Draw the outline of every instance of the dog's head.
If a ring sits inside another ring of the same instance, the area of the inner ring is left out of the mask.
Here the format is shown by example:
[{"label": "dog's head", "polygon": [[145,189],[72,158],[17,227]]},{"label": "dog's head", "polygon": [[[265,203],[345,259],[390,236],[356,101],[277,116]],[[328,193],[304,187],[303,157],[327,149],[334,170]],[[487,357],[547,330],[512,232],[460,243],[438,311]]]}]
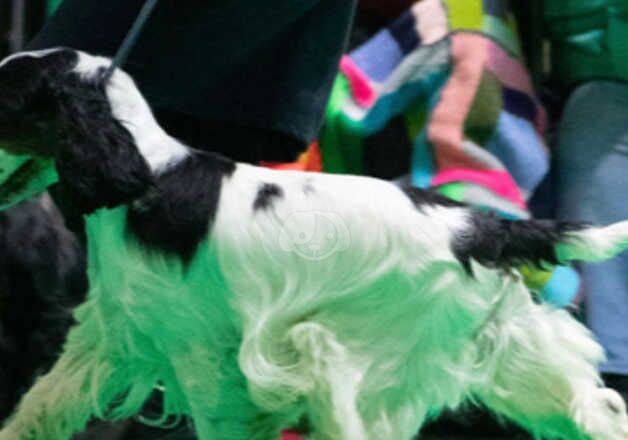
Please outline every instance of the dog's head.
[{"label": "dog's head", "polygon": [[5,148],[13,152],[42,156],[52,156],[54,144],[60,140],[54,138],[60,125],[60,103],[57,91],[64,76],[68,76],[77,61],[77,55],[71,51],[59,49],[15,54],[0,62],[0,141]]},{"label": "dog's head", "polygon": [[151,171],[128,127],[142,126],[153,115],[131,78],[118,68],[111,76],[104,75],[111,62],[108,58],[92,56],[72,49],[57,48],[16,54],[0,61],[0,147],[14,153],[54,159],[61,182],[90,210],[102,206],[112,206],[127,202],[144,193],[150,181]]}]

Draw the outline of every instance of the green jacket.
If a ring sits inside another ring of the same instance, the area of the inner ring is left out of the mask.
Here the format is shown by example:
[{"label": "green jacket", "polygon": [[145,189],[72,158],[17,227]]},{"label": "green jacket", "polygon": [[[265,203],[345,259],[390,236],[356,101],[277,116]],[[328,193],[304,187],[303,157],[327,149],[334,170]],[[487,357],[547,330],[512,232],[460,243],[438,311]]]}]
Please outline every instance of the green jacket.
[{"label": "green jacket", "polygon": [[551,57],[553,79],[567,86],[593,79],[610,79],[628,81],[628,0],[545,0],[545,23],[548,36],[552,44]]}]

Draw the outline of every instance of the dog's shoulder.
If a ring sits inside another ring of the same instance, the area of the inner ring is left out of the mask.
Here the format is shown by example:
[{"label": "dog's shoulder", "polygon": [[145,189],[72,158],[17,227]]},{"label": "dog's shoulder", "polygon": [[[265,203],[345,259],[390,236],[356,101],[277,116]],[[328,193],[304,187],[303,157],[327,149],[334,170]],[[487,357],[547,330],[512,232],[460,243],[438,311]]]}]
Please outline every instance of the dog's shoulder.
[{"label": "dog's shoulder", "polygon": [[143,196],[130,205],[128,213],[128,229],[143,245],[174,254],[186,260],[193,256],[199,243],[205,239],[214,220],[218,206],[223,180],[231,176],[237,167],[235,162],[216,154],[196,151],[156,176],[153,187]]}]

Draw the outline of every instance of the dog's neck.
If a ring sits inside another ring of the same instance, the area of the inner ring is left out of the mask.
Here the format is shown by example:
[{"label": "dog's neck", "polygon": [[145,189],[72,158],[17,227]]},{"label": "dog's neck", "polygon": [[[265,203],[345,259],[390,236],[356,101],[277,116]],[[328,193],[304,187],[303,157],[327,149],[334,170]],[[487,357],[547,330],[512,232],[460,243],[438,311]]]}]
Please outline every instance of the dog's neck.
[{"label": "dog's neck", "polygon": [[[187,147],[166,133],[156,120],[149,105],[137,87],[133,79],[124,71],[117,69],[110,78],[106,86],[106,92],[113,115],[132,135],[139,151],[148,164],[153,174],[159,174],[174,164],[179,162],[189,155]],[[78,51],[78,62],[74,69],[76,73],[86,78],[93,77],[110,65],[111,59],[89,55]]]},{"label": "dog's neck", "polygon": [[111,105],[113,114],[132,135],[140,152],[154,174],[159,174],[171,166],[179,162],[190,154],[188,148],[180,142],[166,133],[164,129],[159,125],[146,101],[134,85],[132,79],[123,72],[117,71],[107,86],[107,92]]}]

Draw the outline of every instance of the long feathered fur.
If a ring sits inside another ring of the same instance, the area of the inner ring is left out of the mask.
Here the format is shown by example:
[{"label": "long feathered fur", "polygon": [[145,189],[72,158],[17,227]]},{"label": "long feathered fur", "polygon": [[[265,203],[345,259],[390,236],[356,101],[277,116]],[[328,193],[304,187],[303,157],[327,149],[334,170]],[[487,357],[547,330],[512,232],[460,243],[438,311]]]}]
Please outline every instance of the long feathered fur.
[{"label": "long feathered fur", "polygon": [[[410,439],[431,414],[474,398],[538,436],[609,440],[628,439],[628,421],[624,404],[616,393],[602,387],[595,367],[604,354],[587,330],[565,312],[534,303],[513,265],[521,262],[546,263],[606,258],[628,248],[628,223],[622,223],[603,229],[539,222],[505,222],[423,191],[406,189],[375,179],[265,170],[187,148],[162,131],[130,77],[118,69],[105,85],[97,79],[110,60],[62,49],[22,54],[0,63],[0,85],[16,62],[38,86],[23,87],[22,103],[43,102],[42,107],[8,106],[0,90],[0,120],[21,121],[20,129],[34,130],[23,143],[15,132],[3,135],[18,141],[15,148],[53,157],[62,169],[69,150],[75,167],[59,175],[70,192],[77,187],[87,218],[90,289],[88,299],[75,311],[76,326],[71,330],[60,360],[25,396],[16,414],[0,433],[0,440],[63,440],[84,427],[91,416],[113,420],[136,415],[156,385],[164,390],[163,416],[153,423],[166,424],[171,417],[191,416],[199,439],[273,439],[282,428],[308,415],[315,439]],[[58,137],[53,151],[42,151],[31,138],[47,134],[25,124],[24,118],[52,118]],[[83,101],[78,112],[52,112],[58,108],[77,108],[73,87],[102,98],[96,100],[98,135],[90,143],[90,103]],[[97,176],[99,185],[84,185],[76,170],[80,165],[84,174]],[[114,164],[130,158],[120,169]]]}]

